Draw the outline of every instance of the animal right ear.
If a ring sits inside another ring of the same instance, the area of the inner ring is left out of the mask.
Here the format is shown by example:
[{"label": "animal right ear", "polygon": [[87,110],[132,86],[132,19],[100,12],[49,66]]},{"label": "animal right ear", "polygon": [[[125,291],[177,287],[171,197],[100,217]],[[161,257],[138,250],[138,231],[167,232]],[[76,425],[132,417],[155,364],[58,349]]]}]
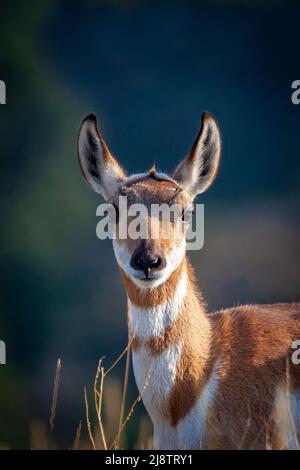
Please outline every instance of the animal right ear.
[{"label": "animal right ear", "polygon": [[220,162],[221,154],[221,141],[220,132],[216,121],[211,114],[204,112],[202,116],[201,128],[191,149],[186,157],[177,167],[172,177],[193,197],[205,191],[212,183],[216,176]]},{"label": "animal right ear", "polygon": [[111,154],[98,128],[96,115],[91,114],[82,121],[78,136],[78,154],[81,171],[85,180],[94,191],[101,194],[107,200],[119,187],[126,176],[125,172],[114,157]]}]

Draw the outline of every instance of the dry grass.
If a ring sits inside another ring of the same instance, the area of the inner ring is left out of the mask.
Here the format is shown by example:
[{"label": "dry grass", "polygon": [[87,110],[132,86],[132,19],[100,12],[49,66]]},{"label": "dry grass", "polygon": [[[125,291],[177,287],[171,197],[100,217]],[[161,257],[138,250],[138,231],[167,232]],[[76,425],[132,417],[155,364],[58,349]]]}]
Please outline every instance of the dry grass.
[{"label": "dry grass", "polygon": [[82,422],[81,419],[77,428],[75,438],[73,443],[72,450],[78,450],[79,448],[81,435],[82,427]]},{"label": "dry grass", "polygon": [[[131,404],[127,405],[127,395],[130,366],[131,348],[134,336],[128,338],[128,344],[110,367],[105,370],[103,363],[103,357],[99,360],[91,392],[84,388],[84,395],[87,435],[87,439],[83,436],[82,421],[78,425],[73,443],[70,448],[71,450],[86,449],[102,450],[111,449],[125,449],[127,445],[128,435],[126,427],[129,421],[133,417],[135,409],[148,385],[150,379],[151,371],[149,370],[142,390]],[[46,425],[39,421],[33,421],[30,426],[31,444],[31,449],[44,449],[55,448],[52,435],[54,428],[58,402],[62,361],[58,359],[56,366],[48,432]],[[136,442],[134,446],[135,449],[152,449],[152,426],[148,416],[143,415],[136,424],[136,428],[139,430]],[[124,376],[122,385],[111,373],[125,356]],[[93,396],[92,402],[89,398],[89,394]],[[130,315],[130,310],[128,305],[128,315]],[[126,414],[126,406],[128,406],[128,410]]]},{"label": "dry grass", "polygon": [[54,428],[55,419],[57,406],[60,379],[61,367],[61,361],[59,358],[57,361],[55,374],[54,383],[53,394],[51,407],[49,424],[50,434],[50,436]]},{"label": "dry grass", "polygon": [[[84,393],[87,435],[87,439],[82,436],[82,421],[78,424],[73,444],[70,449],[74,450],[91,448],[95,450],[112,449],[125,449],[127,445],[126,427],[129,421],[133,417],[135,409],[148,385],[152,372],[149,370],[142,390],[129,407],[127,403],[127,393],[130,365],[130,355],[133,338],[130,338],[126,347],[110,367],[106,371],[103,365],[103,358],[100,359],[96,370],[95,378],[90,393],[93,397],[92,401],[88,399],[89,394],[85,386]],[[285,387],[269,426],[263,426],[262,431],[267,428],[265,450],[272,450],[271,433],[274,420],[279,424],[280,440],[282,444],[282,449],[288,448],[291,441],[296,449],[300,450],[299,441],[299,434],[292,414],[291,399],[290,368],[287,360],[286,367]],[[58,402],[61,370],[61,362],[59,358],[56,366],[48,432],[45,423],[37,420],[32,422],[30,426],[31,442],[31,449],[44,449],[55,448],[52,437],[54,428]],[[152,426],[148,417],[143,415],[136,424],[138,434],[134,449],[152,449]],[[126,354],[123,384],[118,381],[111,373]],[[243,435],[240,439],[237,447],[241,449],[251,424],[251,417],[249,412],[249,419]],[[254,449],[257,442],[253,442]],[[128,411],[124,413],[127,405]]]},{"label": "dry grass", "polygon": [[[125,417],[125,409],[129,376],[131,345],[134,337],[131,337],[126,347],[110,368],[106,372],[102,364],[103,360],[100,359],[96,373],[93,390],[94,394],[94,406],[96,411],[97,421],[95,430],[92,429],[90,418],[90,409],[86,391],[84,391],[86,408],[86,419],[89,438],[93,448],[98,450],[105,449],[124,449],[126,443],[123,434],[126,426],[133,414],[136,406],[141,400],[144,392],[149,384],[150,376],[150,371],[148,371],[144,385],[141,391],[131,405]],[[123,385],[121,394],[119,384],[113,380],[107,380],[107,388],[109,393],[105,394],[106,416],[106,427],[103,423],[103,402],[104,390],[106,383],[107,376],[121,360],[126,353],[126,359]],[[149,435],[145,440],[149,442]],[[146,443],[140,445],[146,445]]]},{"label": "dry grass", "polygon": [[[127,393],[129,377],[131,348],[133,337],[128,340],[127,346],[106,371],[103,365],[103,357],[99,360],[91,392],[84,388],[84,395],[87,435],[87,440],[83,435],[82,420],[78,425],[73,443],[69,449],[74,450],[92,449],[96,450],[115,449],[125,449],[127,444],[126,425],[133,416],[135,409],[148,385],[150,377],[150,370],[147,376],[142,392],[138,395],[125,413],[127,402]],[[62,364],[60,359],[57,360],[55,372],[48,431],[45,422],[35,420],[30,423],[30,436],[31,448],[37,450],[53,449],[57,448],[53,440],[53,433],[59,397],[59,390]],[[152,449],[152,428],[149,418],[144,414],[137,423],[139,434],[134,448],[138,449]],[[126,354],[123,384],[121,384],[111,373]],[[93,401],[89,400],[89,395],[93,395]]]}]

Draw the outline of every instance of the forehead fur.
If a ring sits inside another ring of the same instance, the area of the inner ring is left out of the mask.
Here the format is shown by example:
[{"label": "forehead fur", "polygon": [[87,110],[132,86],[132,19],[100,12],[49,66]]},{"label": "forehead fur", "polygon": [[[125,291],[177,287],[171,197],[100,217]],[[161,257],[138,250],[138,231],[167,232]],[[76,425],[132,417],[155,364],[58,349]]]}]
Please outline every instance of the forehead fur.
[{"label": "forehead fur", "polygon": [[140,176],[142,177],[136,179],[133,177],[128,178],[120,188],[114,199],[116,199],[120,196],[126,196],[129,205],[134,204],[141,203],[147,206],[151,204],[161,204],[165,203],[169,205],[178,204],[185,204],[192,203],[191,197],[174,181],[169,177],[153,172]]}]

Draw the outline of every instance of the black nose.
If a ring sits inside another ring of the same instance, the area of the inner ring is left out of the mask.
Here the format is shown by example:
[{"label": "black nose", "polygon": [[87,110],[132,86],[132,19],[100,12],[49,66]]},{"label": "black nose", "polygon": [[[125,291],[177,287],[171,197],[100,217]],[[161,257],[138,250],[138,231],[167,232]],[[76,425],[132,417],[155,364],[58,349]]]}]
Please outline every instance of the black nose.
[{"label": "black nose", "polygon": [[161,262],[161,258],[159,257],[152,258],[141,255],[139,256],[137,256],[136,261],[137,266],[141,269],[150,269],[157,268],[160,266]]},{"label": "black nose", "polygon": [[136,270],[140,270],[144,271],[144,272],[147,278],[148,277],[150,270],[158,269],[162,264],[162,258],[159,256],[154,255],[148,250],[144,250],[138,252],[132,256],[131,262],[131,266]]}]

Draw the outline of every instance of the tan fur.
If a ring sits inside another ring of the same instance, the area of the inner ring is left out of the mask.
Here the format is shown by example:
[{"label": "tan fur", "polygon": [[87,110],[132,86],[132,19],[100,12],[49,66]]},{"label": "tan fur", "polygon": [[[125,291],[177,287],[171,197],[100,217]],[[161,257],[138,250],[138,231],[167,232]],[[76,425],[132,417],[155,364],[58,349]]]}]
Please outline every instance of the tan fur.
[{"label": "tan fur", "polygon": [[[300,304],[249,305],[207,314],[202,297],[197,291],[191,266],[185,257],[180,266],[174,271],[166,282],[154,289],[138,288],[121,268],[121,273],[130,301],[138,307],[147,308],[160,305],[172,296],[184,269],[188,272],[188,291],[181,310],[175,322],[165,330],[163,334],[145,341],[138,337],[134,337],[133,346],[135,351],[139,350],[142,344],[146,344],[154,358],[179,341],[184,345],[177,368],[176,380],[167,402],[163,408],[166,419],[174,426],[184,419],[195,404],[208,380],[217,361],[221,361],[218,374],[219,386],[214,405],[209,415],[207,438],[204,444],[207,448],[265,448],[268,438],[273,446],[279,446],[276,427],[271,418],[276,388],[285,373],[286,358],[292,354],[291,346],[293,341],[300,338]],[[164,182],[163,187],[149,179],[138,183],[134,190],[134,198],[140,199],[142,191],[150,204],[152,190],[161,202],[162,192],[166,195],[166,188],[172,188],[172,183]],[[292,386],[300,391],[300,370],[292,364],[291,368]],[[170,240],[157,240],[154,242],[166,251],[170,245]],[[126,241],[133,250],[130,244],[135,241]]]},{"label": "tan fur", "polygon": [[[158,217],[154,222],[159,228],[159,239],[142,240],[156,260],[158,254],[160,262],[156,271],[157,278],[146,278],[146,284],[138,284],[136,274],[139,268],[131,264],[133,252],[141,247],[141,240],[117,239],[114,246],[130,304],[136,309],[135,314],[145,315],[159,313],[155,320],[159,320],[151,332],[157,336],[142,335],[148,328],[148,321],[140,337],[134,332],[133,348],[137,358],[137,369],[139,378],[144,374],[144,362],[162,365],[148,399],[160,446],[179,446],[183,441],[193,446],[211,449],[259,449],[287,447],[286,436],[289,431],[289,406],[282,406],[283,399],[291,393],[296,397],[296,406],[300,408],[300,365],[292,364],[293,342],[300,339],[300,303],[239,306],[208,314],[202,297],[197,289],[192,269],[182,250],[185,234],[183,230],[181,241],[174,238],[174,222],[169,221],[170,236],[165,240]],[[78,145],[80,164],[85,178],[94,190],[103,194],[106,199],[117,207],[120,195],[127,196],[128,205],[143,203],[148,209],[153,204],[192,205],[194,196],[209,188],[216,175],[221,157],[221,139],[217,123],[209,113],[203,113],[201,129],[189,154],[177,167],[172,178],[157,172],[155,168],[144,174],[128,177],[110,153],[97,127],[95,115],[88,116],[81,126]],[[177,287],[182,285],[180,279],[187,274],[187,288],[178,289],[180,295],[172,305]],[[166,277],[161,276],[162,283],[144,287],[150,281],[157,279],[167,265]],[[201,437],[201,444],[193,439],[194,432]],[[295,431],[300,439],[300,420]],[[169,315],[174,304],[175,316]],[[175,253],[176,263],[172,257],[171,253]],[[197,408],[199,404],[209,409]],[[164,324],[162,318],[171,321]],[[153,223],[150,216],[147,223]],[[95,147],[101,156],[96,155]],[[167,433],[164,427],[167,422]],[[164,311],[166,303],[168,310]]]},{"label": "tan fur", "polygon": [[[299,367],[291,363],[292,342],[300,336],[300,304],[250,305],[229,309],[209,315],[213,333],[214,356],[221,358],[222,364],[219,376],[220,383],[218,395],[210,419],[211,435],[215,435],[208,446],[223,448],[235,448],[240,445],[244,448],[265,448],[267,433],[271,434],[273,445],[276,441],[276,424],[269,421],[272,413],[276,388],[285,377],[287,359],[291,365],[291,388],[300,391],[300,372]],[[243,442],[238,442],[243,435]]]},{"label": "tan fur", "polygon": [[[271,418],[276,387],[285,376],[286,368],[286,358],[290,358],[292,342],[300,337],[300,304],[251,305],[233,308],[210,314],[206,314],[204,304],[196,289],[192,270],[186,259],[165,285],[146,293],[143,289],[138,288],[122,273],[129,297],[133,303],[141,307],[148,307],[162,303],[172,294],[182,270],[187,268],[189,276],[188,292],[182,310],[173,325],[167,328],[163,335],[145,341],[154,357],[180,340],[184,344],[177,370],[176,382],[165,408],[165,416],[175,427],[188,413],[195,404],[209,378],[216,361],[220,360],[219,377],[219,390],[209,417],[208,435],[205,445],[210,448],[265,448],[268,436],[274,446],[279,445],[276,436],[276,428]],[[300,367],[292,364],[290,372],[292,381],[291,386],[300,391]],[[137,351],[144,342],[137,336],[134,340],[134,347]]]},{"label": "tan fur", "polygon": [[159,305],[165,302],[169,298],[171,297],[178,282],[181,274],[181,266],[174,272],[173,272],[166,282],[154,289],[146,290],[142,288],[137,287],[134,283],[124,271],[120,268],[121,275],[124,282],[129,299],[137,306],[143,308],[147,308]]},{"label": "tan fur", "polygon": [[[176,182],[168,180],[155,179],[155,175],[150,172],[144,177],[129,184],[123,184],[120,188],[118,192],[111,201],[118,207],[120,196],[126,196],[127,200],[128,208],[133,205],[142,202],[145,207],[150,210],[152,204],[156,204],[160,205],[165,204],[170,207],[175,204],[183,208],[187,205],[192,206],[192,199]],[[147,245],[151,247],[155,246],[157,250],[168,254],[174,245],[178,245],[182,241],[176,237],[176,232],[172,223],[164,225],[159,220],[149,217],[148,222],[149,234],[152,226],[152,228],[159,236],[156,240],[147,239]],[[127,246],[128,251],[132,253],[140,243],[141,239],[133,239],[128,236],[122,239],[119,236],[118,230],[116,234],[118,244]],[[128,217],[128,227],[132,219],[132,217]]]},{"label": "tan fur", "polygon": [[146,176],[132,183],[126,184],[126,180],[117,193],[113,196],[113,200],[117,205],[119,195],[126,195],[129,205],[142,202],[146,207],[150,207],[151,204],[159,204],[166,203],[171,205],[175,203],[182,204],[192,203],[192,199],[190,195],[183,190],[175,181],[169,180],[163,180],[161,179],[157,180],[153,174],[147,174]]}]

